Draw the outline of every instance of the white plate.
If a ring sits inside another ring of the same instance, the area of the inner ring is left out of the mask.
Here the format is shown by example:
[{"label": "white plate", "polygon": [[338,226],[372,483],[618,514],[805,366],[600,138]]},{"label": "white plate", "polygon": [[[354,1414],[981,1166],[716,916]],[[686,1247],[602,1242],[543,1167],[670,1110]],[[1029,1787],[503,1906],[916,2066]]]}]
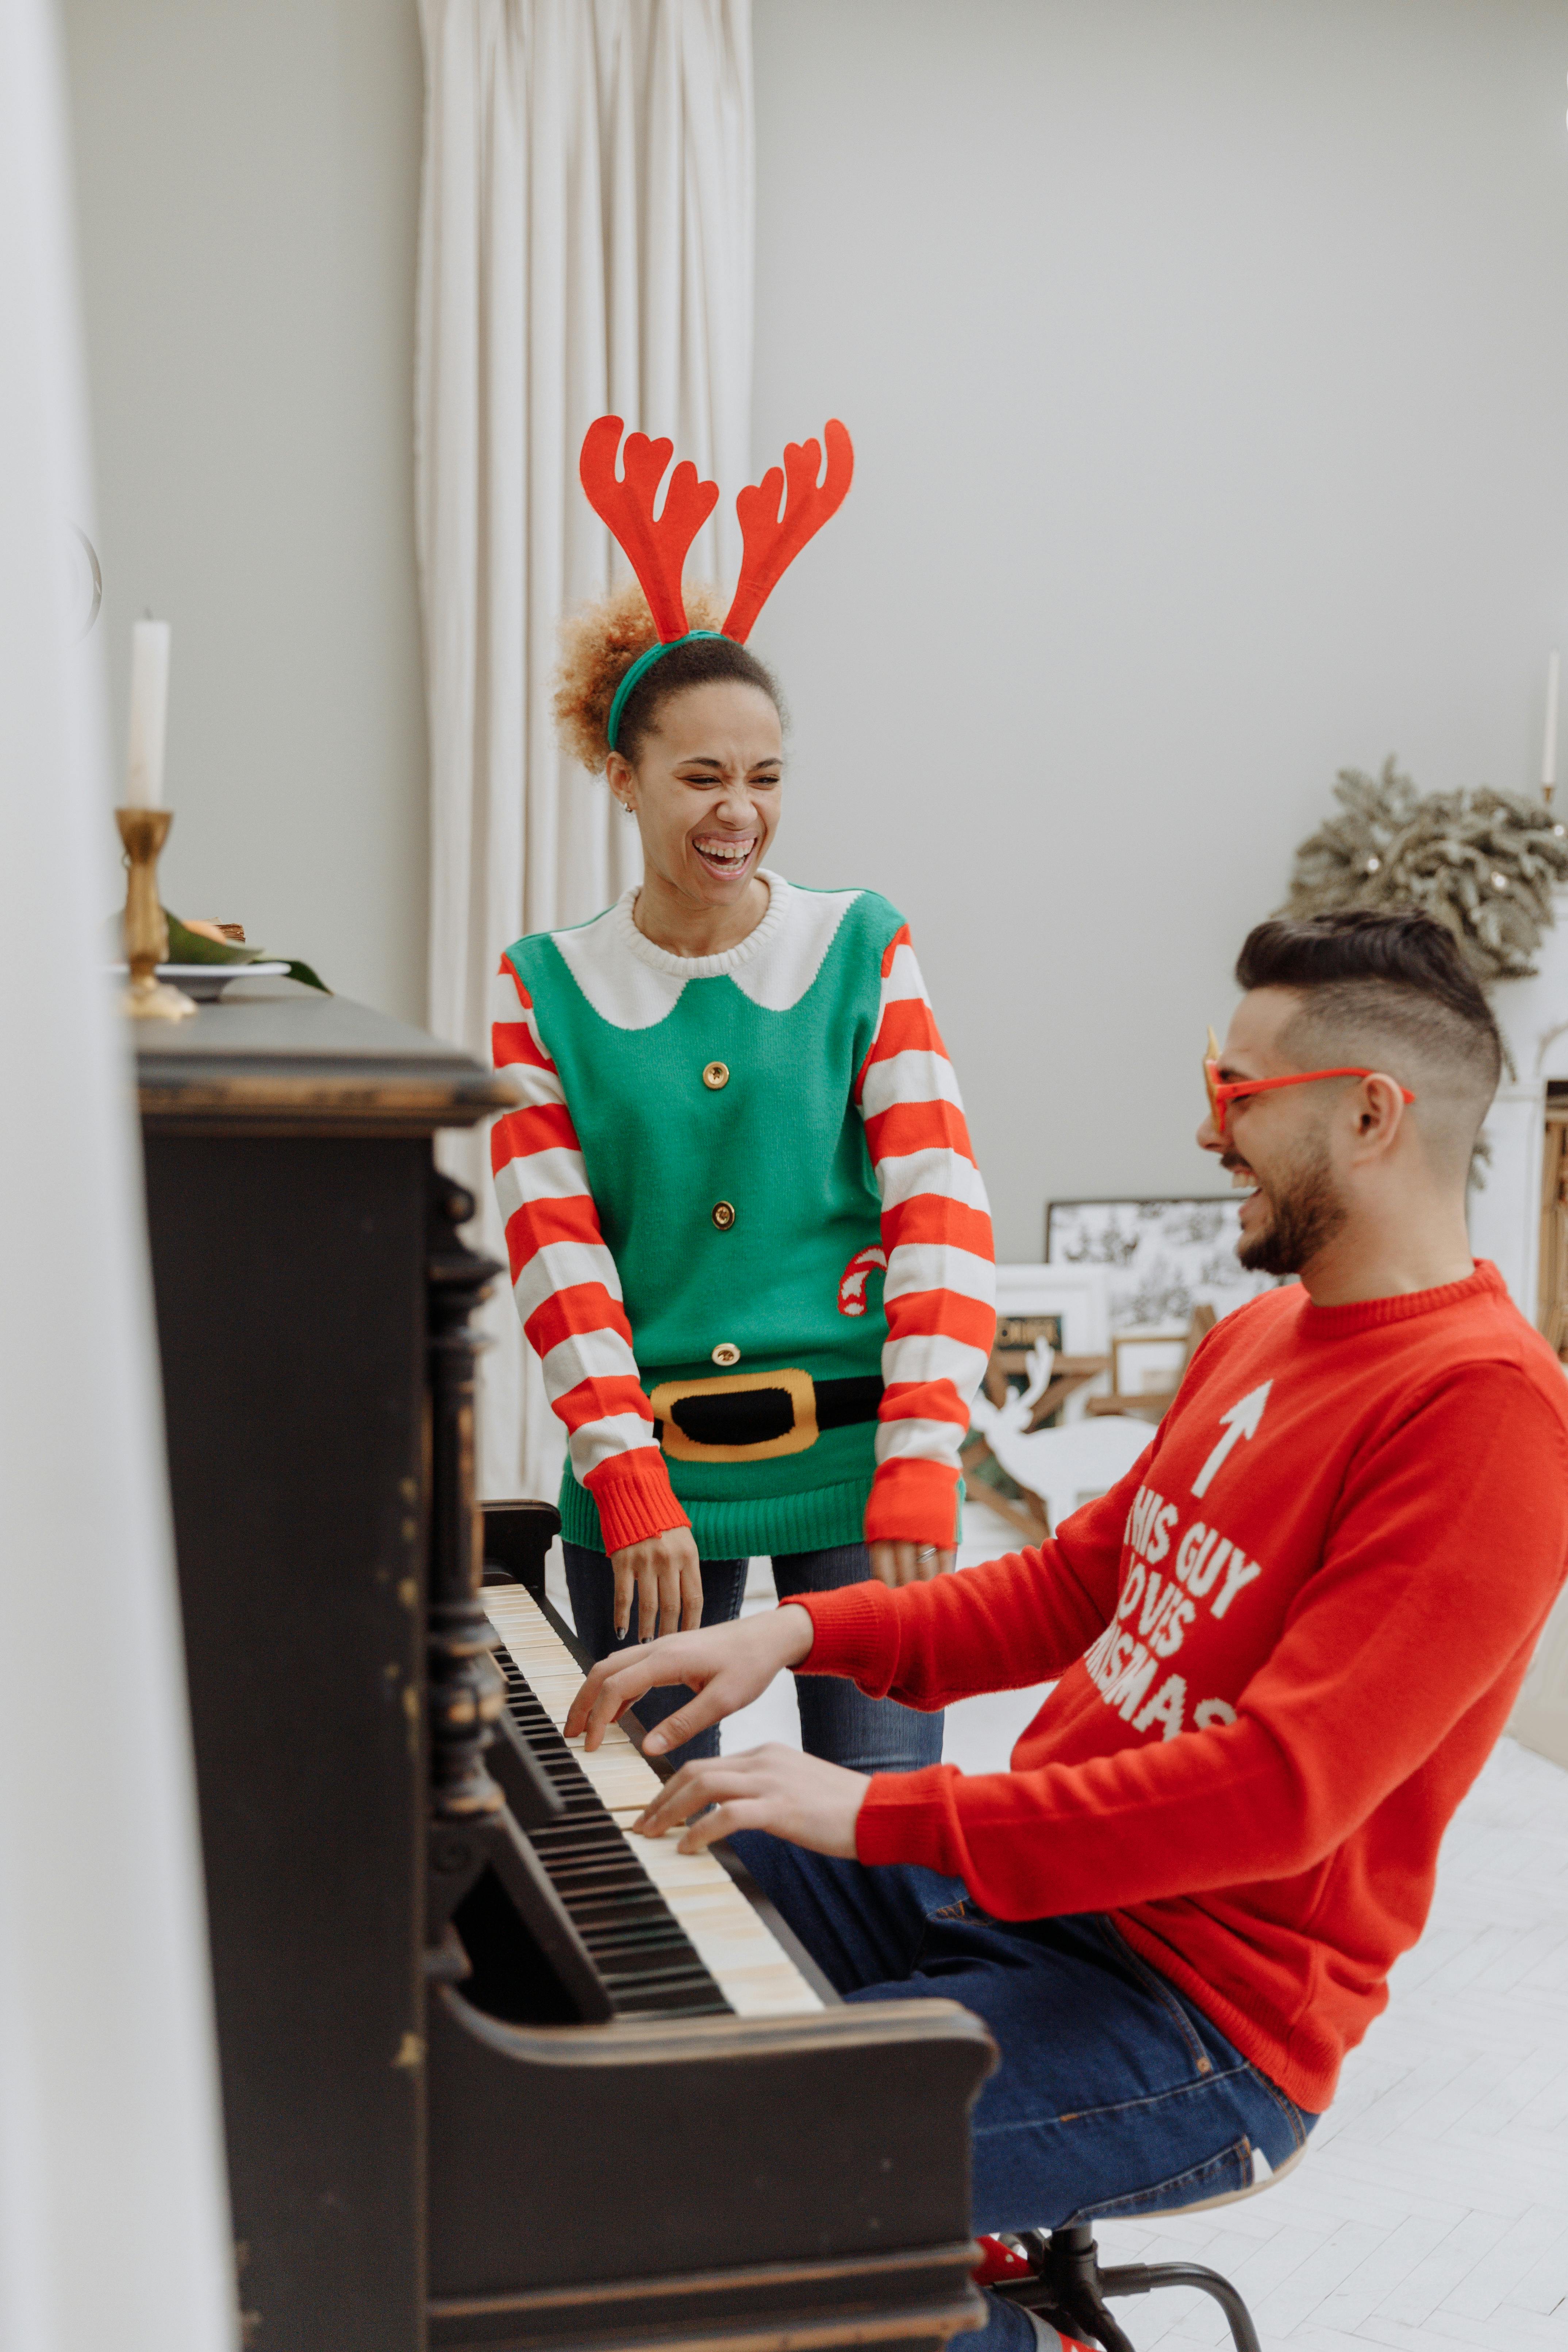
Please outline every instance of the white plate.
[{"label": "white plate", "polygon": [[[226,965],[163,963],[156,967],[156,977],[172,983],[195,1001],[216,1001],[230,982],[244,978],[285,976],[289,969],[286,961],[258,961],[246,964]],[[129,966],[119,964],[110,968],[116,977],[125,978]]]}]

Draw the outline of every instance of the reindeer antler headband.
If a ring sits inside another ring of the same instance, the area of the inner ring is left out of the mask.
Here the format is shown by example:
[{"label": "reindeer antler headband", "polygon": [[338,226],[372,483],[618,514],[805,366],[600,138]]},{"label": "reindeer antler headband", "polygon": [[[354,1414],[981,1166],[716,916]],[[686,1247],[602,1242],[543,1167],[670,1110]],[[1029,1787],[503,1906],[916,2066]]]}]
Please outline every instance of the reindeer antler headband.
[{"label": "reindeer antler headband", "polygon": [[742,533],[743,560],[732,603],[721,631],[688,629],[682,586],[683,567],[689,547],[719,499],[717,484],[700,481],[693,464],[684,460],[672,473],[660,515],[653,515],[654,498],[673,452],[673,443],[635,433],[625,439],[624,478],[616,477],[616,461],[624,427],[621,418],[605,415],[588,427],[580,454],[580,476],[586,497],[625,551],[643,589],[660,640],[630,666],[616,688],[606,728],[609,747],[616,749],[619,727],[628,697],[645,673],[677,645],[700,637],[725,636],[744,643],[768,596],[788,565],[841,504],[852,481],[854,450],[844,425],[831,419],[825,427],[826,474],[818,483],[823,450],[816,439],[785,447],[784,468],[770,467],[760,485],[741,489],[735,502]]}]

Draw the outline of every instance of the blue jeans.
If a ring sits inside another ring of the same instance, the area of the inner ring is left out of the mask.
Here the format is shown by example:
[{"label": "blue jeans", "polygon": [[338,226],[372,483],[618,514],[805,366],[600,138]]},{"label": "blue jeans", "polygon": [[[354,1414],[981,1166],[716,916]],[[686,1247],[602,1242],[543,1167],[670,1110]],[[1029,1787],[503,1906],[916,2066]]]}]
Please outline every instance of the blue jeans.
[{"label": "blue jeans", "polygon": [[[819,1856],[761,1832],[743,1832],[730,1842],[836,1988],[850,2001],[949,1997],[982,2018],[997,2043],[1001,2063],[979,2095],[972,2122],[974,2228],[1001,2233],[1177,2207],[1251,2185],[1256,2148],[1275,2169],[1301,2147],[1315,2120],[1240,2053],[1200,2010],[1130,1947],[1106,1916],[1084,1914],[1016,1924],[991,1919],[956,1881],[915,1865],[871,1866]],[[1024,2313],[988,2295],[987,2320],[970,2352],[1033,2352],[1037,2338]]]},{"label": "blue jeans", "polygon": [[[942,1714],[913,1712],[892,1701],[868,1699],[848,1682],[837,1677],[800,1675],[795,1679],[805,1751],[862,1772],[914,1770],[942,1759]],[[617,1638],[614,1627],[614,1575],[605,1554],[565,1542],[563,1547],[574,1627],[595,1661],[637,1641],[636,1602],[626,1635]],[[802,1593],[832,1590],[866,1580],[870,1573],[867,1548],[861,1544],[775,1557],[771,1564],[780,1602]],[[741,1614],[748,1567],[746,1559],[702,1559],[703,1625],[731,1622]],[[650,1729],[692,1696],[684,1685],[650,1692],[634,1710],[645,1729]],[[670,1751],[670,1760],[679,1763],[721,1752],[716,1726]]]}]

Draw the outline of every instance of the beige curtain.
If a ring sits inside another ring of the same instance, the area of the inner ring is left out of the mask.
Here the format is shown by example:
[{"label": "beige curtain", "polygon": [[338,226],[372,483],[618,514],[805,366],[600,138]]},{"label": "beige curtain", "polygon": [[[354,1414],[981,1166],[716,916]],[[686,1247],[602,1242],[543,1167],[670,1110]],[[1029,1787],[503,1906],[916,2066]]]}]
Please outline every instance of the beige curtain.
[{"label": "beige curtain", "polygon": [[79,525],[91,525],[56,24],[48,0],[0,0],[0,923],[13,986],[0,1036],[0,1096],[8,1127],[0,1159],[0,1232],[6,1237],[0,1320],[0,2346],[14,2352],[225,2352],[237,2338],[200,1868],[129,1051],[101,962],[105,881],[119,875],[103,740],[100,641],[72,642],[85,616],[57,601]]},{"label": "beige curtain", "polygon": [[[732,496],[747,478],[752,309],[752,118],[749,0],[420,0],[427,88],[416,390],[417,507],[432,768],[428,1021],[438,1034],[487,1053],[489,986],[500,950],[521,933],[584,920],[638,874],[636,837],[600,783],[564,761],[554,741],[549,688],[561,614],[609,584],[613,544],[582,497],[575,467],[584,429],[603,412],[674,443],[726,492],[690,560],[693,575],[731,576],[739,562]],[[479,1469],[482,1492],[554,1494],[563,1446],[503,1282],[487,1312],[493,1345],[480,1371]],[[476,1243],[505,1261],[483,1135],[448,1139],[444,1161],[480,1202]]]}]

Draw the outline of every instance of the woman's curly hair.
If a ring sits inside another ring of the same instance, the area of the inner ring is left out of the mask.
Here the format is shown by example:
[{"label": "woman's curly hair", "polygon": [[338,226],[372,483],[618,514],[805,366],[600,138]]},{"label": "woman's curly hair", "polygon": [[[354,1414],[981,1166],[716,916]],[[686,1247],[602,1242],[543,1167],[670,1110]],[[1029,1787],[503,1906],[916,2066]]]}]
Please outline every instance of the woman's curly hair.
[{"label": "woman's curly hair", "polygon": [[[610,751],[606,728],[616,691],[629,667],[659,640],[641,586],[632,581],[569,616],[563,624],[553,709],[563,746],[592,773],[603,773]],[[757,656],[734,640],[717,635],[679,644],[637,682],[622,714],[617,749],[632,761],[663,703],[686,688],[730,678],[759,688],[784,715],[780,693],[772,674]],[[697,584],[684,590],[689,627],[719,632],[725,608],[716,590]]]}]

